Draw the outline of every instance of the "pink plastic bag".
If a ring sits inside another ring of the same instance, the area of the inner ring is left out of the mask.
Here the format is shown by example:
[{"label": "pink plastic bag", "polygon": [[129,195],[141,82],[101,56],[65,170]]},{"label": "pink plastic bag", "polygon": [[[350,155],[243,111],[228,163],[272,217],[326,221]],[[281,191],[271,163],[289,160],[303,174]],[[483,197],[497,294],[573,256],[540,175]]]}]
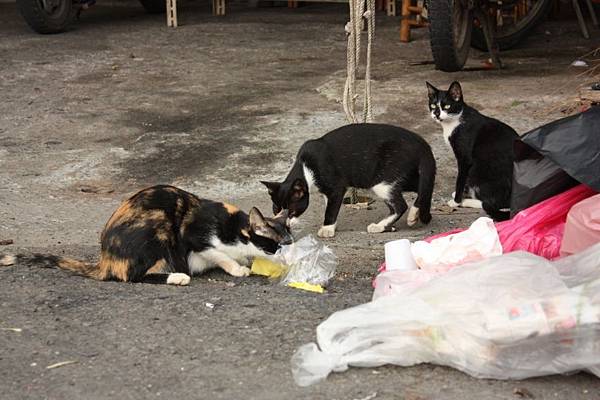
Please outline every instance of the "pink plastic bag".
[{"label": "pink plastic bag", "polygon": [[[568,211],[577,203],[597,193],[584,185],[579,185],[567,191],[539,203],[520,212],[510,220],[501,222],[496,225],[504,253],[520,250],[524,250],[551,260],[560,257],[560,249]],[[462,230],[455,230],[427,238],[424,241],[430,241],[436,238],[459,232]]]},{"label": "pink plastic bag", "polygon": [[[579,185],[567,191],[539,203],[520,212],[510,220],[501,222],[495,225],[502,245],[503,253],[507,253],[519,250],[523,250],[551,260],[561,257],[560,250],[568,212],[576,204],[596,194],[595,191],[584,185]],[[429,237],[423,240],[429,242],[435,239],[465,231],[465,229],[456,229],[451,231]],[[386,272],[385,262],[378,269],[378,273]],[[376,288],[376,279],[372,283]]]},{"label": "pink plastic bag", "polygon": [[561,257],[580,252],[596,243],[600,242],[600,194],[591,197],[578,203],[572,207],[567,216],[562,243],[560,251]]}]

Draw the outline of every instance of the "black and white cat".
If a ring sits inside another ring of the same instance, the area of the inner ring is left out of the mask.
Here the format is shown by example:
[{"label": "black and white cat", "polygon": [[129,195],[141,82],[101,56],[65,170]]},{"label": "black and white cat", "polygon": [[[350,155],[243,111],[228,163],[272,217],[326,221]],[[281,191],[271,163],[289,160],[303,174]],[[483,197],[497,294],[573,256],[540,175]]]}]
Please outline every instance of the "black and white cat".
[{"label": "black and white cat", "polygon": [[427,82],[431,117],[442,126],[444,139],[451,147],[458,163],[458,172],[453,199],[447,203],[452,207],[462,207],[483,208],[494,220],[504,220],[509,218],[509,213],[513,168],[513,143],[519,137],[513,128],[498,120],[483,115],[464,103],[462,90],[460,84],[454,81],[447,91],[439,90]]},{"label": "black and white cat", "polygon": [[414,226],[418,220],[428,224],[431,219],[430,208],[436,170],[435,160],[430,147],[425,140],[416,134],[402,128],[383,124],[351,124],[332,131],[317,139],[307,141],[301,146],[293,166],[284,182],[262,182],[268,189],[273,205],[273,212],[277,214],[282,210],[288,210],[290,219],[298,218],[309,206],[309,190],[313,187],[325,197],[326,207],[323,225],[318,232],[319,237],[334,237],[337,218],[346,191],[349,187],[371,189],[376,195],[384,200],[390,211],[390,215],[377,223],[370,224],[366,230],[370,233],[377,233],[392,230],[394,224],[409,208],[401,193],[407,191],[417,192],[418,196],[408,214],[407,225]]},{"label": "black and white cat", "polygon": [[54,266],[94,279],[130,282],[163,283],[177,285],[187,285],[190,281],[190,276],[218,266],[232,276],[249,276],[250,270],[247,266],[254,257],[275,253],[280,244],[289,244],[293,240],[286,224],[288,215],[284,212],[275,218],[266,218],[254,207],[248,215],[230,204],[203,199],[173,186],[159,185],[142,190],[121,204],[108,221],[102,233],[100,260],[95,264],[53,255],[34,255],[0,256],[0,265],[8,265],[17,262]]}]

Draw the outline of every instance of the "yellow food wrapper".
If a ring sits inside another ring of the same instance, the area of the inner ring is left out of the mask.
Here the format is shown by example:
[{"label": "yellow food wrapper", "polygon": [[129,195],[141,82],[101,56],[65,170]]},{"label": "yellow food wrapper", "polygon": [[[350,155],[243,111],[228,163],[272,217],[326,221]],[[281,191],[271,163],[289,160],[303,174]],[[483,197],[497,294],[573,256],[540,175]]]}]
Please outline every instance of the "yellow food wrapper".
[{"label": "yellow food wrapper", "polygon": [[[251,273],[268,277],[272,279],[276,279],[287,273],[288,269],[285,265],[277,263],[265,258],[260,257],[256,257],[251,267]],[[319,285],[316,285],[305,282],[289,282],[287,286],[303,290],[320,293],[324,293],[325,291],[323,287]]]},{"label": "yellow food wrapper", "polygon": [[304,290],[309,291],[320,293],[324,293],[326,291],[325,290],[322,286],[308,283],[306,282],[290,282],[287,286],[291,287]]},{"label": "yellow food wrapper", "polygon": [[265,258],[256,257],[253,262],[251,269],[251,273],[258,275],[266,276],[273,279],[278,278],[285,273],[287,269],[284,265],[277,263]]}]

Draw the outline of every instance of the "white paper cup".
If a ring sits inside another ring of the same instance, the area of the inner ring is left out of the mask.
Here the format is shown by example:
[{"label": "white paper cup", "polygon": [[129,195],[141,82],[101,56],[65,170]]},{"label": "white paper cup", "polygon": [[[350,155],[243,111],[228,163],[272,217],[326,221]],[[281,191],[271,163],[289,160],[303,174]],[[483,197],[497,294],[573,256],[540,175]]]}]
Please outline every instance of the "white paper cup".
[{"label": "white paper cup", "polygon": [[412,254],[410,241],[406,239],[401,239],[385,243],[384,247],[385,253],[386,270],[413,270],[417,269],[417,265]]}]

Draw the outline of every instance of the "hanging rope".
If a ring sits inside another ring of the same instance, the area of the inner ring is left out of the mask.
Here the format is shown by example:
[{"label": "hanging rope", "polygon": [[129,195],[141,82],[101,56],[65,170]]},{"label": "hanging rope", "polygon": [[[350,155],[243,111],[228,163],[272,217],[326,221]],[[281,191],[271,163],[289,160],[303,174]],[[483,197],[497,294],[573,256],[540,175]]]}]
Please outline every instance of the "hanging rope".
[{"label": "hanging rope", "polygon": [[363,113],[363,122],[371,122],[373,118],[372,112],[371,95],[371,65],[372,43],[374,37],[375,21],[375,0],[366,0],[367,4],[367,9],[364,14],[363,14],[367,22],[367,32],[368,36],[367,43],[366,66],[365,71],[365,89]]},{"label": "hanging rope", "polygon": [[361,41],[361,35],[364,25],[365,19],[367,24],[367,49],[366,56],[364,101],[362,122],[372,122],[372,115],[370,70],[371,64],[372,42],[374,36],[375,20],[375,0],[349,0],[350,21],[344,26],[348,36],[347,55],[347,76],[344,89],[343,102],[343,108],[349,122],[354,123],[358,123],[359,121],[356,115],[356,100],[358,96],[356,93],[356,74],[357,68],[360,63]]},{"label": "hanging rope", "polygon": [[[364,100],[362,122],[371,122],[373,118],[372,114],[371,91],[371,65],[372,43],[374,37],[375,19],[375,0],[349,0],[350,21],[346,24],[345,29],[348,36],[347,55],[347,76],[344,88],[343,101],[343,107],[347,118],[350,123],[358,123],[359,121],[356,115],[356,100],[358,96],[356,93],[356,72],[357,68],[360,63],[361,41],[361,34],[363,30],[365,19],[367,24],[367,42],[366,61],[364,85]],[[357,190],[352,187],[349,195],[351,204],[357,204],[359,201]]]}]

